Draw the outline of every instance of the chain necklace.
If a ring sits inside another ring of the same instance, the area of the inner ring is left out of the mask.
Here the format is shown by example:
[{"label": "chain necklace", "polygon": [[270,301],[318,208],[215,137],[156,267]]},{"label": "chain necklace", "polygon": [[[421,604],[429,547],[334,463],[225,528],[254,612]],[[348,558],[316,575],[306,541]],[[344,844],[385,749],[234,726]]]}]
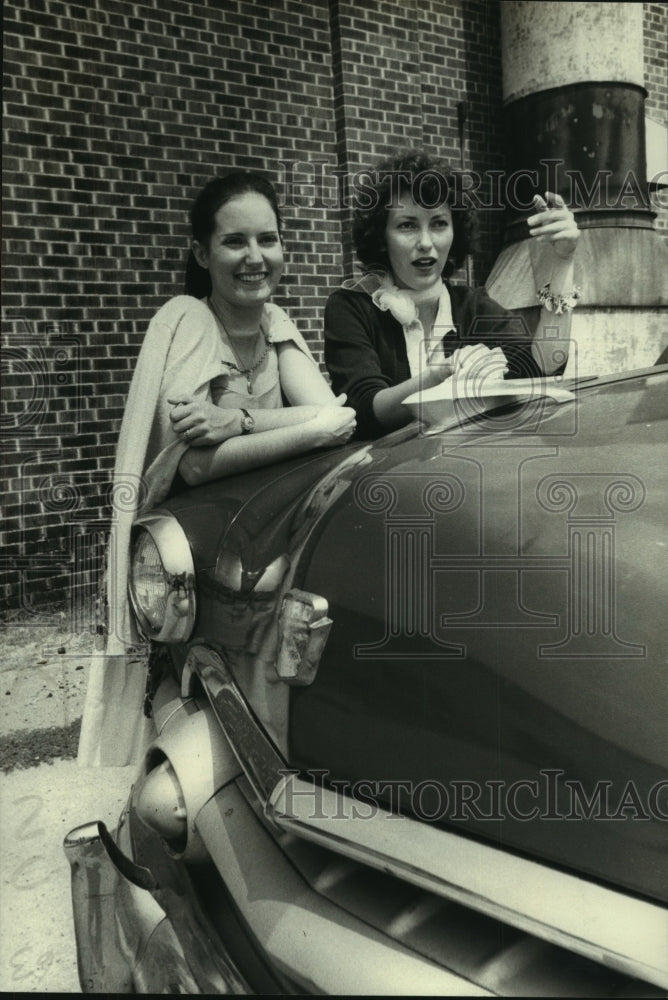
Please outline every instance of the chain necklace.
[{"label": "chain necklace", "polygon": [[210,308],[225,334],[229,345],[238,363],[224,362],[227,366],[241,375],[246,377],[247,389],[248,394],[252,396],[252,387],[251,376],[261,365],[271,350],[272,345],[267,339],[264,331],[261,326],[259,331],[264,337],[266,346],[264,350],[256,361],[249,367],[245,368],[241,367],[241,360],[235,348],[230,335],[220,316],[214,306],[210,297],[207,301]]}]

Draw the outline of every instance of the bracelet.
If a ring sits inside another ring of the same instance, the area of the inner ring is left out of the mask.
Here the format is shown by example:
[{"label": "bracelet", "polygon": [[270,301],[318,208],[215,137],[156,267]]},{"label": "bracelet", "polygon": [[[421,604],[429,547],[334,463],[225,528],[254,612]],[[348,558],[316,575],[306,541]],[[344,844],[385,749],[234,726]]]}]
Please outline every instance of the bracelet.
[{"label": "bracelet", "polygon": [[550,283],[548,282],[541,287],[537,293],[537,297],[540,304],[545,307],[548,311],[553,312],[557,315],[561,315],[573,309],[580,297],[581,293],[580,289],[576,285],[568,295],[554,295],[550,290]]}]

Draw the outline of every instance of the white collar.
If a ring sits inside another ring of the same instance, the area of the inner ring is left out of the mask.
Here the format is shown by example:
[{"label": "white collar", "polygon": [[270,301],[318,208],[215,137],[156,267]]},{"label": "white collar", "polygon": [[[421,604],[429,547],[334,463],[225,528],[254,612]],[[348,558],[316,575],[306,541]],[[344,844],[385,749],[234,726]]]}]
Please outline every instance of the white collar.
[{"label": "white collar", "polygon": [[[369,294],[375,306],[382,311],[388,311],[402,326],[406,343],[409,366],[412,376],[418,374],[425,366],[426,360],[445,334],[454,328],[450,296],[446,285],[442,282],[434,288],[421,292],[398,288],[393,282],[391,276],[385,272],[371,272],[357,279],[352,279],[343,283],[344,288]],[[438,307],[433,329],[428,337],[419,318],[418,307],[421,303],[438,300]]]}]

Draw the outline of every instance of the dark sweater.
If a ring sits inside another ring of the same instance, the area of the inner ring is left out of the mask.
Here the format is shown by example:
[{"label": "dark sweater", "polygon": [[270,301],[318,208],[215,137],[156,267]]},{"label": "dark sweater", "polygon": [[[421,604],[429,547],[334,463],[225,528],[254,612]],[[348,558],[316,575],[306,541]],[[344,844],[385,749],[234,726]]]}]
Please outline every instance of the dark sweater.
[{"label": "dark sweater", "polygon": [[[357,439],[371,440],[387,433],[374,414],[373,400],[377,392],[387,387],[398,385],[411,377],[402,325],[387,311],[381,311],[366,292],[340,289],[330,295],[325,310],[324,353],[334,392],[347,394],[347,402],[357,413]],[[507,310],[490,298],[484,288],[472,288],[446,283],[451,299],[453,323],[457,329],[443,337],[444,355],[449,356],[456,348],[466,344],[481,343],[490,348],[501,347],[508,361],[507,379],[537,375],[539,371],[531,353],[531,337],[522,319]]]}]

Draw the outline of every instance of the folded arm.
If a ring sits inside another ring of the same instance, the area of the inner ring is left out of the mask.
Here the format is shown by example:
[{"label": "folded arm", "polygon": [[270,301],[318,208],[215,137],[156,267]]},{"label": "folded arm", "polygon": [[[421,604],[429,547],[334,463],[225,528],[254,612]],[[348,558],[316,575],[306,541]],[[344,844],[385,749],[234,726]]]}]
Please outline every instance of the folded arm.
[{"label": "folded arm", "polygon": [[179,471],[188,485],[197,485],[219,477],[230,475],[284,459],[315,448],[335,446],[347,442],[355,428],[354,410],[344,406],[345,396],[335,397],[314,361],[291,342],[277,344],[279,373],[282,391],[292,405],[286,408],[268,409],[247,409],[254,421],[253,432],[242,436],[241,410],[216,407],[209,399],[198,401],[187,397],[173,398],[172,420],[174,429],[190,445],[179,463]]},{"label": "folded arm", "polygon": [[[189,485],[198,485],[213,479],[249,470],[265,464],[270,464],[320,447],[332,447],[346,442],[352,434],[355,426],[354,412],[346,407],[334,405],[320,409],[315,417],[310,420],[240,436],[230,437],[218,446],[201,448],[189,448],[181,460],[178,470]],[[263,411],[255,411],[256,415]]]}]

